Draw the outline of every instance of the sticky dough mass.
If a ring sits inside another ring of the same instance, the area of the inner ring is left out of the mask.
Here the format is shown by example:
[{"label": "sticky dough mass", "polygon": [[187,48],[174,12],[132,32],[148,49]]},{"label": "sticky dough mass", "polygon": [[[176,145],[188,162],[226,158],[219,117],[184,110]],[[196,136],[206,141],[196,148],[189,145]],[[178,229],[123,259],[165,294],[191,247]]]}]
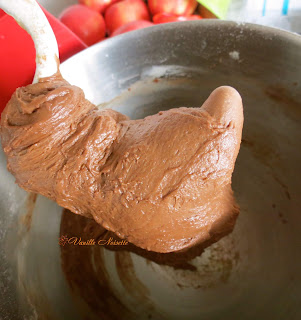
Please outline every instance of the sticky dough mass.
[{"label": "sticky dough mass", "polygon": [[221,87],[215,90],[201,108],[180,108],[163,111],[140,120],[131,120],[118,112],[111,110],[99,110],[86,99],[81,89],[66,82],[60,74],[42,80],[38,83],[17,89],[3,112],[1,120],[1,140],[7,159],[8,170],[14,175],[18,184],[27,191],[41,194],[55,201],[61,206],[81,215],[92,218],[102,226],[142,248],[163,253],[184,250],[223,234],[232,231],[239,210],[236,204],[231,187],[231,178],[240,145],[243,120],[242,102],[239,94],[232,87]]}]

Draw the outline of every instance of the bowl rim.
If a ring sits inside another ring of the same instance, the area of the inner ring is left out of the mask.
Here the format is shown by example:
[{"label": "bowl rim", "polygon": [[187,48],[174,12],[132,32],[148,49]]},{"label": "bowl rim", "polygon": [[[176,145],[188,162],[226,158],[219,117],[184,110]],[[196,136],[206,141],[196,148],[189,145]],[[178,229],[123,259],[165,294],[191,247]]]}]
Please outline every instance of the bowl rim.
[{"label": "bowl rim", "polygon": [[207,27],[218,29],[222,27],[224,28],[241,30],[243,31],[254,32],[261,36],[268,37],[276,37],[280,40],[293,43],[301,48],[301,36],[297,33],[288,31],[280,28],[268,26],[252,23],[229,20],[207,19],[201,19],[203,20],[174,22],[156,25],[141,29],[135,30],[115,36],[115,37],[108,38],[85,49],[65,60],[61,65],[63,65],[67,62],[80,56],[87,53],[92,54],[102,49],[108,48],[118,44],[119,41],[121,43],[134,41],[138,38],[142,38],[151,34],[152,33],[166,33],[177,30],[189,29],[196,30],[203,27],[209,28]]}]

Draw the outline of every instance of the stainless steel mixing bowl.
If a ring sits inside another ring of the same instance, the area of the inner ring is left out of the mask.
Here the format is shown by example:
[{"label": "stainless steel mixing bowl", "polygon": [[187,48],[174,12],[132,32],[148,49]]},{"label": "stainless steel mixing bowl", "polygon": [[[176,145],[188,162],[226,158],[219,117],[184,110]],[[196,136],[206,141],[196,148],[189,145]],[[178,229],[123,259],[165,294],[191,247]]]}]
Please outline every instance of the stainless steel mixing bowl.
[{"label": "stainless steel mixing bowl", "polygon": [[[29,195],[16,185],[12,176],[7,172],[4,154],[0,152],[0,260],[0,319],[7,319],[173,319],[224,319],[301,320],[301,225],[300,198],[301,182],[300,175],[301,153],[300,143],[301,133],[301,37],[284,31],[253,25],[211,20],[164,25],[137,31],[104,41],[71,58],[62,65],[61,72],[66,79],[84,89],[87,97],[101,107],[111,107],[136,119],[168,108],[182,106],[199,107],[212,90],[220,85],[231,85],[241,93],[244,104],[245,120],[242,143],[233,178],[233,188],[242,210],[233,233],[205,250],[203,254],[192,261],[196,270],[185,270],[159,265],[132,253],[119,254],[99,247],[94,247],[95,255],[101,255],[102,267],[94,262],[93,268],[102,268],[107,286],[103,286],[103,279],[87,280],[83,287],[73,282],[72,288],[62,273],[59,240],[59,229],[62,209],[44,197]],[[80,269],[83,261],[77,260],[75,269],[83,280],[88,270]]]}]

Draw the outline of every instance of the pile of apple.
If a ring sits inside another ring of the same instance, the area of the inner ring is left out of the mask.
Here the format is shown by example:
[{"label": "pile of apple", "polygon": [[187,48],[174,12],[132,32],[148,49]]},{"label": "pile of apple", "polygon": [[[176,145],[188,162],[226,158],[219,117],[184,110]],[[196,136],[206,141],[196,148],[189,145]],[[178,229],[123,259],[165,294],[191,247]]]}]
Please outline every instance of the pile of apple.
[{"label": "pile of apple", "polygon": [[203,19],[199,14],[195,14],[199,3],[195,0],[150,0],[146,1],[142,0],[78,0],[79,4],[71,6],[65,9],[60,16],[60,20],[68,27],[85,43],[89,46],[94,44],[108,37],[115,36],[130,31],[151,26],[156,24],[180,21],[194,20]]}]

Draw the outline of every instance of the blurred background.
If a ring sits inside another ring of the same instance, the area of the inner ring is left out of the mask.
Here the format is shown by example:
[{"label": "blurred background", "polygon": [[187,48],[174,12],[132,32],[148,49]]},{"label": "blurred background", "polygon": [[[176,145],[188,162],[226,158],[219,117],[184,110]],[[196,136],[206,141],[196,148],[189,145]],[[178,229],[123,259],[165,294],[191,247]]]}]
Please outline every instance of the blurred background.
[{"label": "blurred background", "polygon": [[[222,18],[226,19],[256,23],[282,28],[294,32],[301,33],[301,0],[206,0],[203,1],[199,0],[200,5],[212,9],[213,13],[215,13],[221,8],[227,8]],[[77,3],[77,0],[39,0],[42,6],[43,6],[53,14],[58,17],[63,10],[69,6]],[[86,0],[87,3],[93,3],[93,0]],[[157,2],[164,2],[167,0],[161,0]],[[109,0],[102,0],[105,2]]]}]

